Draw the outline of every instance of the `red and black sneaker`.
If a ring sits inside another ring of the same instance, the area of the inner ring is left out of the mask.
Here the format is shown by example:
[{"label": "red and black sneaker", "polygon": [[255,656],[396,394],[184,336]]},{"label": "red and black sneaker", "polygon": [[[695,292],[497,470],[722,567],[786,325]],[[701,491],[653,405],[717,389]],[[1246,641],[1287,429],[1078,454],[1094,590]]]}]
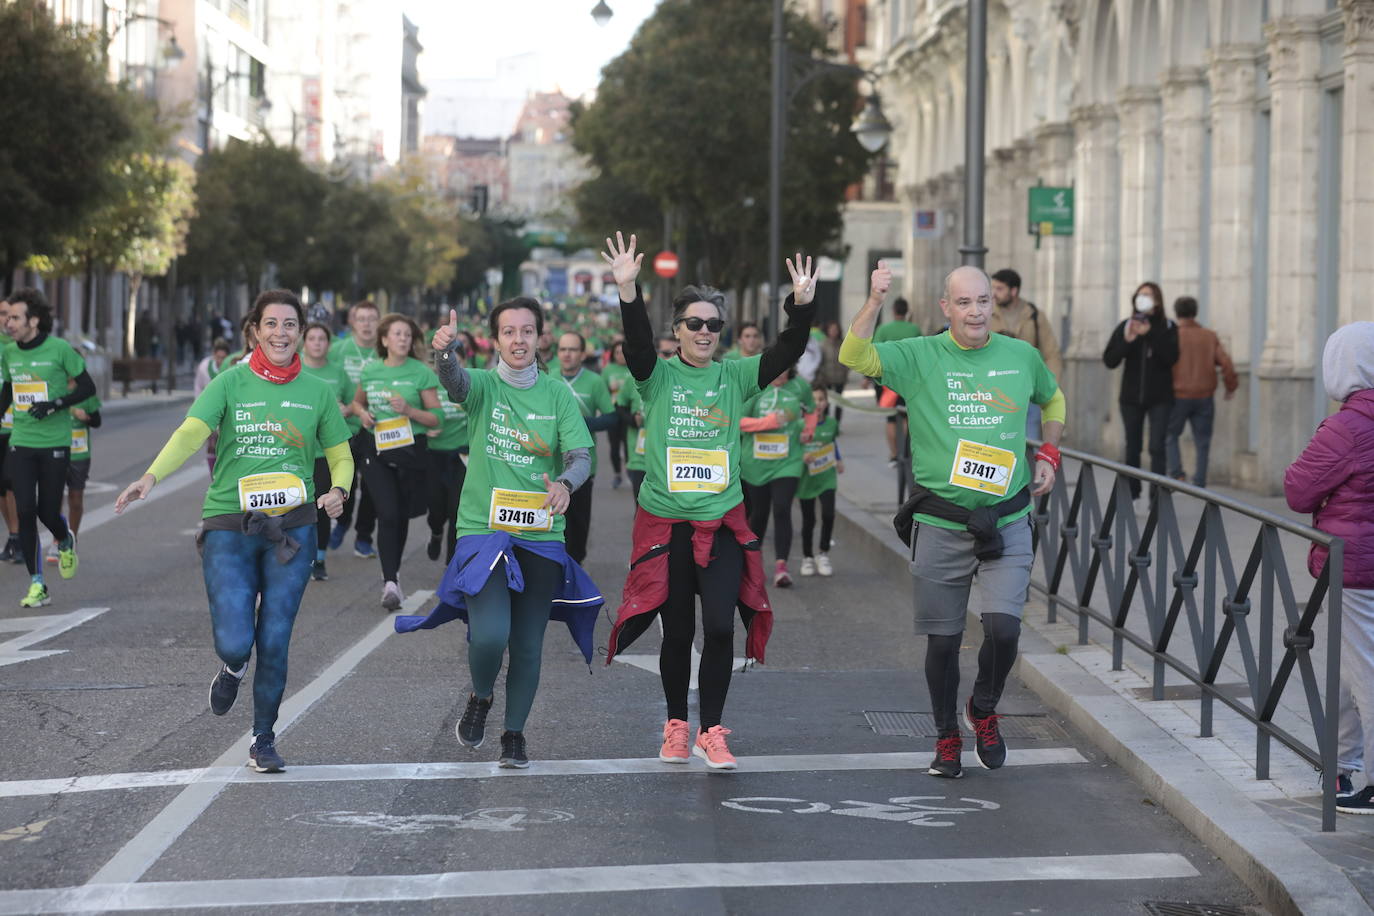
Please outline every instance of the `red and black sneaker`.
[{"label": "red and black sneaker", "polygon": [[960,778],[962,774],[961,758],[962,754],[962,737],[957,731],[940,736],[937,741],[935,758],[928,769],[929,775],[947,778]]},{"label": "red and black sneaker", "polygon": [[971,696],[964,709],[964,717],[967,724],[974,733],[976,754],[981,766],[986,769],[997,769],[1004,765],[1007,753],[1006,745],[1000,734],[997,721],[1000,717],[993,713],[985,717],[977,717],[974,712]]}]

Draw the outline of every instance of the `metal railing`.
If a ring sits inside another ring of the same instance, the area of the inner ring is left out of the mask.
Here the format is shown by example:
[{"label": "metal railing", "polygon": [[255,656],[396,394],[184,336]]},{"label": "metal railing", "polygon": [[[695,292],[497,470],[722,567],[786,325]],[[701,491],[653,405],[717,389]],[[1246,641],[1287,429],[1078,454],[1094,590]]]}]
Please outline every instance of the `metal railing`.
[{"label": "metal railing", "polygon": [[[1051,492],[1040,499],[1032,517],[1044,579],[1031,584],[1048,602],[1048,622],[1055,623],[1061,610],[1077,616],[1079,645],[1088,644],[1090,622],[1110,630],[1112,670],[1122,670],[1127,643],[1148,654],[1153,662],[1152,699],[1163,700],[1166,668],[1172,670],[1200,689],[1200,737],[1212,737],[1214,705],[1219,702],[1256,726],[1255,778],[1268,780],[1273,739],[1322,772],[1322,830],[1335,830],[1343,541],[1326,533],[1216,493],[1065,447],[1065,464]],[[1328,548],[1328,556],[1306,600],[1295,594],[1280,533],[1299,539],[1304,549],[1314,544]],[[1296,670],[1310,718],[1311,743],[1293,731],[1305,731],[1307,724],[1284,726],[1274,720]],[[1246,682],[1246,696],[1233,696],[1217,684],[1230,651],[1238,651]],[[1179,498],[1203,502],[1201,516],[1187,541],[1175,507]],[[1227,521],[1234,527],[1259,525],[1246,554],[1233,554]],[[1321,611],[1326,610],[1324,671],[1318,672],[1313,655]],[[1143,527],[1138,521],[1130,486],[1150,489]],[[1098,471],[1113,477],[1104,502]],[[1192,647],[1173,648],[1181,625]],[[1070,480],[1070,460],[1077,462],[1077,476]],[[1246,556],[1238,572],[1235,559]]]}]

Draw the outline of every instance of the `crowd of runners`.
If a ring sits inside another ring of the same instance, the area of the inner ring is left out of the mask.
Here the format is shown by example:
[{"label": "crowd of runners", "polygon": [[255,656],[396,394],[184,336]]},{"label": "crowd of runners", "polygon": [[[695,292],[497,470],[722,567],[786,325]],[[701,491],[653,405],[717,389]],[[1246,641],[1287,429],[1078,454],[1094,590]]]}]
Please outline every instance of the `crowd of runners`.
[{"label": "crowd of runners", "polygon": [[[655,329],[637,283],[643,254],[618,232],[602,253],[619,292],[620,312],[589,306],[548,313],[535,298],[509,299],[465,329],[452,311],[431,329],[363,300],[350,308],[346,336],[310,319],[294,293],[271,289],[258,296],[242,327],[242,348],[218,340],[197,370],[196,400],[143,475],[117,497],[121,513],[203,448],[212,473],[197,535],[218,665],[208,699],[216,716],[231,710],[254,655],[251,764],[260,773],[284,769],[273,732],[285,687],[291,630],[308,582],[327,578],[330,551],[342,551],[351,531],[353,555],[378,562],[381,607],[398,612],[406,601],[400,571],[411,520],[426,517],[434,572],[407,572],[439,586],[433,611],[394,618],[398,632],[421,633],[454,619],[466,621],[469,683],[456,739],[472,749],[483,745],[499,672],[506,667],[500,766],[529,766],[525,728],[539,685],[544,634],[550,620],[562,621],[590,666],[604,598],[581,564],[586,559],[598,463],[596,438],[604,431],[613,489],[629,483],[635,495],[628,572],[606,641],[606,664],[658,621],[665,716],[658,759],[671,765],[698,757],[713,769],[734,769],[725,720],[738,614],[747,658],[762,664],[774,617],[768,587],[792,588],[793,504],[801,505],[801,577],[836,575],[831,555],[837,475],[844,471],[833,375],[815,371],[819,347],[906,402],[916,484],[898,530],[911,545],[916,632],[927,637],[926,675],[940,733],[932,775],[961,776],[961,713],[983,766],[998,767],[1006,757],[994,711],[1015,655],[1030,569],[1029,498],[1052,485],[1065,410],[1054,378],[1033,346],[989,331],[992,286],[981,270],[952,272],[941,304],[951,325],[942,335],[872,341],[892,276],[882,265],[872,274],[870,296],[846,336],[814,330],[816,275],[811,257],[787,260],[793,288],[783,307],[787,322],[770,345],[752,323],[736,327],[734,349],[724,349],[726,297],[711,287],[685,286],[672,302],[670,326]],[[19,289],[3,308],[4,513],[11,535],[3,556],[24,561],[32,578],[24,607],[49,603],[37,527],[47,528],[62,578],[76,575],[81,502],[100,405],[80,354],[51,333],[52,315],[41,292]],[[959,703],[958,652],[968,607],[981,612],[984,634],[973,691]],[[1029,459],[1025,447],[1026,407],[1042,407],[1045,445]],[[698,619],[702,633],[696,730],[687,699]]]}]

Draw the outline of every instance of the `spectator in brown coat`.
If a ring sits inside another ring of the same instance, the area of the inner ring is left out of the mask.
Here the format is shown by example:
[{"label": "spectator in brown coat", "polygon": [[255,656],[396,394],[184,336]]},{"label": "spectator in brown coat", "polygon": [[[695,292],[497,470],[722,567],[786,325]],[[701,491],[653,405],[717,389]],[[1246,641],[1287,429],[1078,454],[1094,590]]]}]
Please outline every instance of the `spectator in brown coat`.
[{"label": "spectator in brown coat", "polygon": [[1215,332],[1201,325],[1196,319],[1199,307],[1195,298],[1185,296],[1177,299],[1174,306],[1178,322],[1178,339],[1179,357],[1173,368],[1174,398],[1166,441],[1169,475],[1177,480],[1186,480],[1179,447],[1179,438],[1186,424],[1191,426],[1196,452],[1196,466],[1192,481],[1197,487],[1205,486],[1214,415],[1214,395],[1217,385],[1217,372],[1220,368],[1226,400],[1232,399],[1238,387],[1238,379],[1231,360]]},{"label": "spectator in brown coat", "polygon": [[[991,288],[996,307],[991,318],[990,332],[1003,334],[1032,344],[1040,353],[1046,365],[1059,383],[1063,384],[1063,367],[1060,349],[1050,321],[1035,304],[1020,297],[1021,277],[1014,269],[1004,268],[991,275]],[[1041,415],[1038,405],[1029,404],[1027,408],[1028,437],[1039,440]]]}]

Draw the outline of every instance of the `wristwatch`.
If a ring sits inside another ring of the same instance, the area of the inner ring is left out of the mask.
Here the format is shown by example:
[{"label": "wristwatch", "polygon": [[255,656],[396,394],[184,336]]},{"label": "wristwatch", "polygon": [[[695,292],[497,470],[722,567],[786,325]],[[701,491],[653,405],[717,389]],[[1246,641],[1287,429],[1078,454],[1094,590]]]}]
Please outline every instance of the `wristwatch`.
[{"label": "wristwatch", "polygon": [[562,478],[558,478],[556,482],[562,484],[567,490],[570,495],[573,493],[574,489],[568,481]]},{"label": "wristwatch", "polygon": [[349,497],[348,491],[342,487],[338,486],[333,486],[330,490],[336,490],[340,493],[341,501],[346,502]]}]

